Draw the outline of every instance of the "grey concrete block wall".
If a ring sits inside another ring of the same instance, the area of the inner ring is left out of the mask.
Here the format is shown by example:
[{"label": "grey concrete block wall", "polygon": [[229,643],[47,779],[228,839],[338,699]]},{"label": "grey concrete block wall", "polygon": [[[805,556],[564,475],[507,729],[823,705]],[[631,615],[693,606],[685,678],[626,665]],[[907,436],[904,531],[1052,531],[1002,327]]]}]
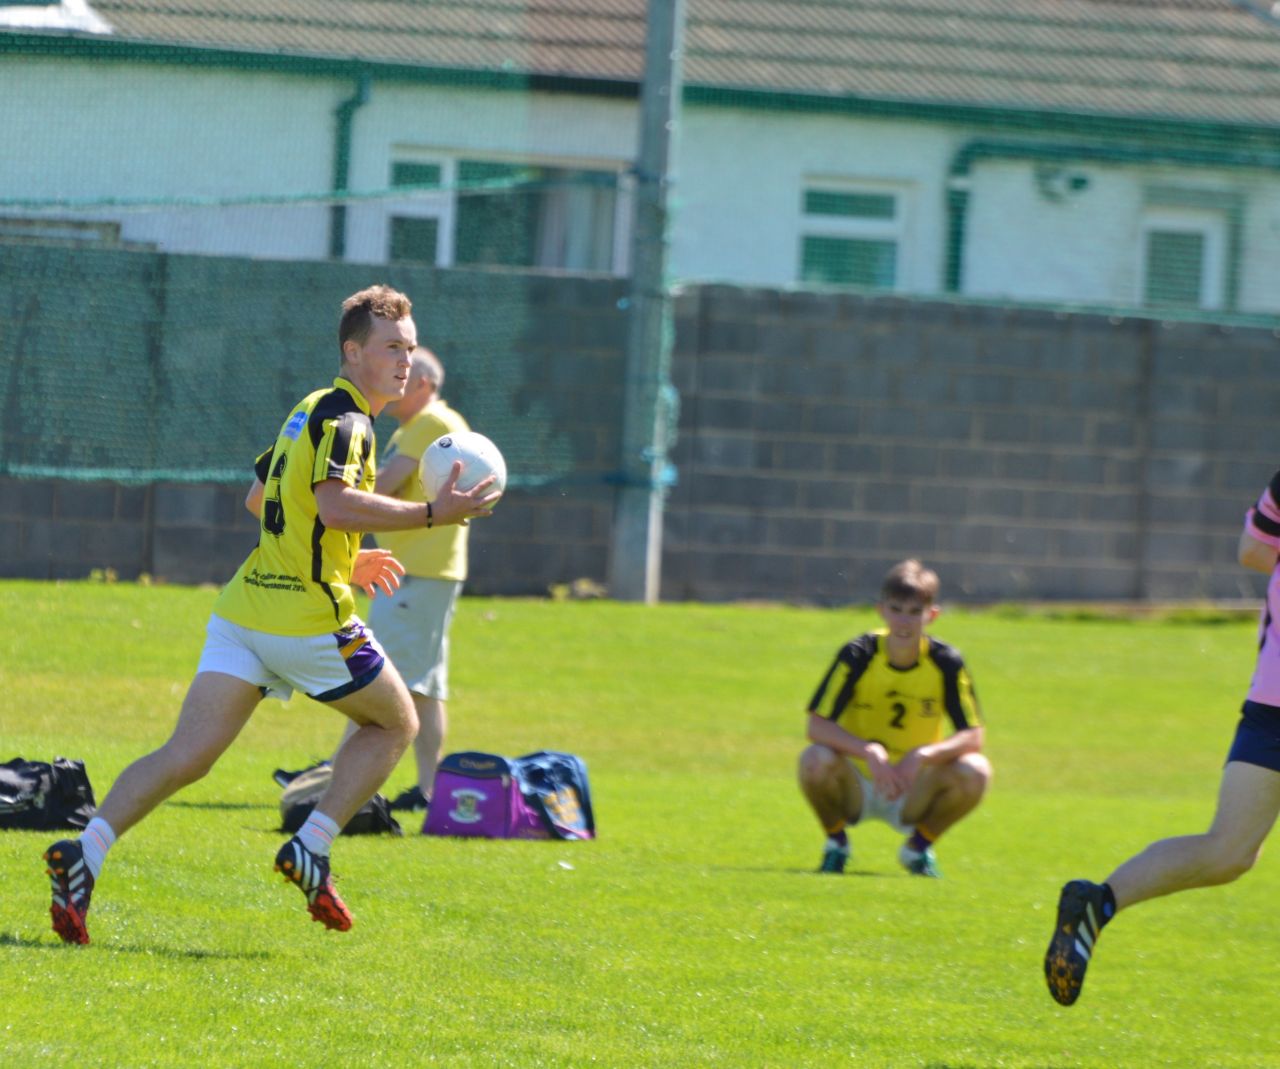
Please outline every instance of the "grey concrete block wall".
[{"label": "grey concrete block wall", "polygon": [[707,287],[687,290],[678,309],[677,380],[685,396],[676,459],[680,474],[666,525],[664,596],[676,599],[777,598],[830,604],[872,598],[884,569],[904,555],[920,556],[940,569],[948,597],[968,601],[1019,599],[1188,599],[1256,596],[1261,584],[1234,563],[1241,514],[1280,462],[1280,429],[1270,414],[1280,410],[1280,341],[1272,330],[984,306]]},{"label": "grey concrete block wall", "polygon": [[[1232,327],[942,302],[708,286],[686,288],[676,301],[672,377],[681,397],[675,485],[666,512],[662,594],[666,599],[773,599],[834,604],[871,599],[886,568],[905,555],[919,555],[941,570],[946,598],[974,602],[1014,599],[1186,599],[1256,597],[1261,583],[1233,563],[1240,517],[1280,461],[1278,332],[1261,327]],[[384,279],[412,294],[422,337],[447,361],[449,396],[476,426],[521,453],[524,479],[472,534],[472,591],[539,595],[553,584],[606,577],[619,455],[626,323],[623,283],[613,280],[411,268],[382,271]],[[260,382],[232,422],[238,444],[224,462],[245,465],[286,407],[333,368],[287,360],[260,367],[259,350],[285,351],[262,322],[302,317],[317,322],[300,346],[327,355],[331,299],[371,280],[364,267],[224,262],[115,254],[96,266],[82,262],[75,289],[108,288],[79,301],[76,321],[87,339],[120,278],[128,276],[140,324],[131,335],[117,319],[108,337],[122,355],[131,344],[165,372],[156,388],[135,382],[103,399],[102,417],[152,394],[219,411],[220,379]],[[180,582],[225,582],[257,535],[241,504],[245,485],[167,482],[146,486],[4,477],[0,479],[0,575],[76,579],[99,567]],[[35,434],[70,436],[74,414],[57,412],[58,390],[39,379],[44,413],[0,424],[5,457],[20,459]],[[42,309],[12,292],[0,305],[0,358],[20,359],[5,348]],[[279,296],[305,275],[306,303],[301,309]],[[67,455],[92,460],[92,448],[70,437]]]},{"label": "grey concrete block wall", "polygon": [[2,574],[9,578],[84,579],[96,571],[114,570],[120,579],[133,580],[144,574],[164,580],[189,583],[222,583],[232,574],[258,536],[256,526],[242,504],[247,484],[239,487],[158,483],[144,488],[115,483],[0,478],[0,544],[6,547]]}]

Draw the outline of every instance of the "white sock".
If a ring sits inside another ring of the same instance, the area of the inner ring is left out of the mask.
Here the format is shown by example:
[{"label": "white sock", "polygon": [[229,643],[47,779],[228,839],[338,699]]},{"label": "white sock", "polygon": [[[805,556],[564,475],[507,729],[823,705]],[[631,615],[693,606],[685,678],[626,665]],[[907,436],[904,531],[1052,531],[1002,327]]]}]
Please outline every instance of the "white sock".
[{"label": "white sock", "polygon": [[307,820],[299,830],[296,836],[311,854],[328,857],[333,840],[341,830],[337,823],[317,810],[313,809]]},{"label": "white sock", "polygon": [[107,853],[117,840],[116,833],[104,819],[94,816],[77,839],[82,849],[84,861],[96,881]]}]

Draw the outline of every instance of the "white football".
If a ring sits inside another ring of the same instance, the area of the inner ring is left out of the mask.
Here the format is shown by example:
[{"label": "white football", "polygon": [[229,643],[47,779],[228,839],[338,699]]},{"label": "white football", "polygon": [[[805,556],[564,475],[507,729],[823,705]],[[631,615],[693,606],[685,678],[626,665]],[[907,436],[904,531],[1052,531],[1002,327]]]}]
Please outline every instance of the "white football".
[{"label": "white football", "polygon": [[445,435],[435,440],[423,454],[419,468],[420,478],[428,500],[434,500],[450,473],[455,461],[462,460],[463,466],[457,485],[457,490],[465,492],[490,475],[495,476],[495,481],[487,492],[503,492],[507,481],[506,461],[498,448],[488,437],[473,431],[465,431]]}]

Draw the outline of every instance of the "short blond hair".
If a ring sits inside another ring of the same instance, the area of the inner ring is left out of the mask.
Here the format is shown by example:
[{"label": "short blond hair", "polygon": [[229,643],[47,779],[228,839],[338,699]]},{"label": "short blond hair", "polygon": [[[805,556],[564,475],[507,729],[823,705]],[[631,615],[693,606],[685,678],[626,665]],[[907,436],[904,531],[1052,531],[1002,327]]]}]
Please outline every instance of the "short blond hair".
[{"label": "short blond hair", "polygon": [[338,334],[340,351],[345,357],[345,342],[350,339],[361,345],[367,340],[372,329],[374,317],[396,322],[411,315],[412,307],[411,301],[406,295],[388,286],[379,284],[369,287],[350,296],[343,302]]}]

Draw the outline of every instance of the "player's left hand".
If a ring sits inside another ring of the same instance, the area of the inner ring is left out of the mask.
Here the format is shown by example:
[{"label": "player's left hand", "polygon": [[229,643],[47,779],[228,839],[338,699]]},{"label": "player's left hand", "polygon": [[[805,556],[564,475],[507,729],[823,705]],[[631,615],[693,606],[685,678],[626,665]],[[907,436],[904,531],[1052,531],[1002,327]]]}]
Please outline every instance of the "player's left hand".
[{"label": "player's left hand", "polygon": [[381,549],[361,549],[358,554],[352,572],[352,582],[361,587],[369,597],[375,597],[379,589],[389,597],[401,586],[400,579],[405,573],[405,569],[389,550]]}]

